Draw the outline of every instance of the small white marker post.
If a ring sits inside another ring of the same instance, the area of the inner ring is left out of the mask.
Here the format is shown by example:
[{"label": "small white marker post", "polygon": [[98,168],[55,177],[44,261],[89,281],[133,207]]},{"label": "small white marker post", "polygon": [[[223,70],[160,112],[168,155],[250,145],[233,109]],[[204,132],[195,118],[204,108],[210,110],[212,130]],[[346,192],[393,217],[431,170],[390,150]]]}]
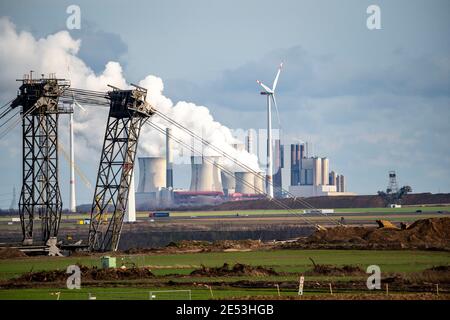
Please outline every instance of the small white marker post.
[{"label": "small white marker post", "polygon": [[333,284],[329,283],[330,294],[333,295],[332,286],[332,285]]},{"label": "small white marker post", "polygon": [[276,285],[279,298],[281,296],[280,291],[279,285],[277,283]]},{"label": "small white marker post", "polygon": [[301,296],[303,295],[304,280],[304,276],[301,276],[299,280],[299,286],[298,295]]},{"label": "small white marker post", "polygon": [[212,299],[213,298],[214,298],[213,294],[212,287],[208,285],[205,285],[209,288]]},{"label": "small white marker post", "polygon": [[60,292],[51,292],[50,295],[56,295],[57,297],[57,299],[55,300],[60,300]]}]

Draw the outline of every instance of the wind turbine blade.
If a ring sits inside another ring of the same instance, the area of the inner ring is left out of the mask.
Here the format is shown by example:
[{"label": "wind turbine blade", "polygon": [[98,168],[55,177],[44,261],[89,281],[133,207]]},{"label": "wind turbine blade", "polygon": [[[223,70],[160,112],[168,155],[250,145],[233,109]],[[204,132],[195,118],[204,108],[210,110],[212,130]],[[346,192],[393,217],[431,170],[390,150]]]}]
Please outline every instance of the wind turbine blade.
[{"label": "wind turbine blade", "polygon": [[275,106],[277,116],[278,120],[278,126],[280,130],[281,128],[281,123],[279,113],[278,107],[277,106],[276,99],[274,94],[270,95],[272,96],[272,99]]},{"label": "wind turbine blade", "polygon": [[258,79],[257,82],[267,93],[272,93],[272,90],[260,81]]},{"label": "wind turbine blade", "polygon": [[280,67],[279,65],[278,71],[273,83],[272,91],[275,92],[276,88],[280,73],[281,73],[281,68],[282,70],[283,63],[280,63]]}]

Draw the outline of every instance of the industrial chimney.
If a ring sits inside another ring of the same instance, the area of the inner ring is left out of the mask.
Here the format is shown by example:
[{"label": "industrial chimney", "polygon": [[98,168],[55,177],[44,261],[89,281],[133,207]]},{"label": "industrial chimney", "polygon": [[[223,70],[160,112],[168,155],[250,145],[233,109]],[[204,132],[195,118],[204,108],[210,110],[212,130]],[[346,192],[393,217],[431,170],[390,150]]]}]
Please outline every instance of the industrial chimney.
[{"label": "industrial chimney", "polygon": [[170,128],[166,128],[166,187],[169,188],[173,188],[173,161],[172,155],[171,134],[171,130]]}]

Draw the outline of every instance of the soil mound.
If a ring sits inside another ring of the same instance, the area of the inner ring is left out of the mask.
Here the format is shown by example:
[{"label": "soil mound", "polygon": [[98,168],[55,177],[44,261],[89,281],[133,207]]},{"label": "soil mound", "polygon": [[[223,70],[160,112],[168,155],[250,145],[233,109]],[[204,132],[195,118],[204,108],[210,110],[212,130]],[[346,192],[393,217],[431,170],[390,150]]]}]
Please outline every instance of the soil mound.
[{"label": "soil mound", "polygon": [[444,273],[450,272],[450,265],[442,265],[438,266],[434,266],[430,268],[425,270],[425,271],[442,272],[446,272]]},{"label": "soil mound", "polygon": [[21,251],[17,249],[13,248],[0,248],[0,259],[7,259],[16,258],[27,257],[27,255]]},{"label": "soil mound", "polygon": [[[86,266],[80,266],[81,275],[82,281],[91,280],[126,280],[148,278],[154,277],[154,275],[148,268],[135,268],[123,269],[119,268],[101,269],[95,267],[91,268]],[[69,275],[63,270],[52,270],[50,271],[43,271],[26,273],[15,279],[14,282],[57,282],[66,281]]]},{"label": "soil mound", "polygon": [[197,249],[209,247],[211,243],[207,241],[191,240],[180,240],[182,241],[174,242],[170,242],[166,247],[170,248],[185,249]]},{"label": "soil mound", "polygon": [[448,217],[418,220],[405,229],[381,228],[353,227],[345,227],[341,226],[317,231],[305,239],[301,239],[293,245],[332,247],[340,246],[370,248],[376,248],[397,249],[401,248],[420,249],[429,249],[450,250],[450,218]]},{"label": "soil mound", "polygon": [[320,264],[315,264],[312,270],[307,272],[306,273],[306,274],[311,275],[331,275],[335,276],[350,275],[364,274],[365,272],[359,266],[351,265],[344,265],[341,267],[332,265]]},{"label": "soil mound", "polygon": [[173,242],[169,243],[166,247],[167,249],[188,250],[193,250],[197,249],[206,250],[217,251],[231,249],[255,249],[260,248],[264,244],[259,240],[252,240],[218,240],[213,242],[192,240],[184,240],[177,242]]},{"label": "soil mound", "polygon": [[213,242],[212,246],[215,248],[220,249],[254,249],[258,248],[262,246],[262,244],[261,240],[252,240],[248,239],[250,240],[221,240]]},{"label": "soil mound", "polygon": [[200,269],[195,270],[191,272],[191,275],[202,276],[245,276],[243,275],[259,276],[278,275],[278,273],[271,268],[265,268],[261,266],[252,266],[244,264],[236,263],[232,268],[229,264],[225,263],[220,267],[207,267],[202,265]]}]

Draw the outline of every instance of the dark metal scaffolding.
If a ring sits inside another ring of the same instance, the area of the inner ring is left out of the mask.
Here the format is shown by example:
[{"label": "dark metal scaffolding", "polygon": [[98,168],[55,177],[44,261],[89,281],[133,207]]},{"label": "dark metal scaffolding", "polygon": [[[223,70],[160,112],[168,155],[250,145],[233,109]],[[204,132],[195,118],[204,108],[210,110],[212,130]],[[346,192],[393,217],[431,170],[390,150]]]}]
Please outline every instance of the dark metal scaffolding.
[{"label": "dark metal scaffolding", "polygon": [[47,78],[32,79],[31,74],[21,79],[21,84],[17,98],[11,103],[11,108],[21,107],[23,138],[23,181],[19,203],[19,212],[21,221],[24,244],[33,244],[33,226],[37,214],[40,219],[42,231],[41,240],[46,241],[51,237],[57,237],[61,216],[62,204],[58,178],[58,122],[59,114],[74,112],[71,108],[58,105],[58,99],[70,84],[67,80],[57,79],[52,75]]},{"label": "dark metal scaffolding", "polygon": [[[110,108],[103,147],[101,156],[91,214],[91,221],[89,235],[89,246],[91,250],[100,251],[117,250],[125,213],[127,208],[129,188],[131,181],[138,141],[143,122],[155,112],[145,100],[147,91],[135,85],[134,90],[120,90],[115,88],[107,93],[110,101]],[[106,223],[104,217],[109,212],[111,212],[111,219]]]}]

